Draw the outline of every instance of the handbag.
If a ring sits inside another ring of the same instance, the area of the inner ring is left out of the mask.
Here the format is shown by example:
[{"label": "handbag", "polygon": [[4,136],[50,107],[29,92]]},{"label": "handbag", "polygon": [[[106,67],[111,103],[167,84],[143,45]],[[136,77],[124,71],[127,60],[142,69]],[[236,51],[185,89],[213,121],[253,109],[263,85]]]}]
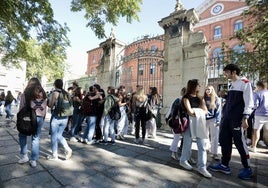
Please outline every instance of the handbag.
[{"label": "handbag", "polygon": [[171,116],[168,120],[168,124],[173,130],[175,134],[180,134],[186,131],[189,126],[189,123],[188,114],[181,111],[181,107],[177,115],[173,116]]}]

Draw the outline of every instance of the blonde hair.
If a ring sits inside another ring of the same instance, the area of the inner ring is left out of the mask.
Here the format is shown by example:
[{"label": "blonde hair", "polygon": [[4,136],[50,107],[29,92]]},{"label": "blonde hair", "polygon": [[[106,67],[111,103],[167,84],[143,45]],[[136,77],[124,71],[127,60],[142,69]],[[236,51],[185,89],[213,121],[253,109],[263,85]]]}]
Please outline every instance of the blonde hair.
[{"label": "blonde hair", "polygon": [[[204,95],[204,99],[206,96],[209,96],[211,101],[210,100],[210,104],[209,109],[215,109],[216,107],[216,100],[218,97],[216,92],[215,91],[214,87],[212,85],[208,85],[206,88]],[[209,89],[211,90],[210,94],[208,94],[207,95],[206,90]]]},{"label": "blonde hair", "polygon": [[138,101],[144,101],[145,100],[147,96],[145,94],[143,87],[138,87],[136,92],[135,96]]}]

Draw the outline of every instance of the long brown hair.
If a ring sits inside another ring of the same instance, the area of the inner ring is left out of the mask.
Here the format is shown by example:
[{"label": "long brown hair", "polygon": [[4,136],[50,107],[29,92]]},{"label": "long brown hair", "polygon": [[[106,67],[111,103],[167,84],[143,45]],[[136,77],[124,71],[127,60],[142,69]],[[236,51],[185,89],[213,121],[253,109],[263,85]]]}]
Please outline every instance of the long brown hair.
[{"label": "long brown hair", "polygon": [[28,82],[28,83],[24,91],[25,99],[27,104],[32,100],[34,100],[40,98],[42,94],[42,98],[44,99],[48,98],[47,97],[46,93],[42,87],[40,81],[39,82],[38,78],[31,78]]}]

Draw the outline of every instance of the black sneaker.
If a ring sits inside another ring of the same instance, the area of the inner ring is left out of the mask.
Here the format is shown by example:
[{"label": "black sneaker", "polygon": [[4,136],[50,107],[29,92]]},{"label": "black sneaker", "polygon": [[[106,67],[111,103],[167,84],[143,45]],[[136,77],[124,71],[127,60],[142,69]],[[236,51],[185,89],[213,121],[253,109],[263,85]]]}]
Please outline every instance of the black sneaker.
[{"label": "black sneaker", "polygon": [[108,141],[109,144],[114,145],[115,145],[115,141]]},{"label": "black sneaker", "polygon": [[102,144],[107,145],[108,143],[109,142],[103,140],[98,143]]}]

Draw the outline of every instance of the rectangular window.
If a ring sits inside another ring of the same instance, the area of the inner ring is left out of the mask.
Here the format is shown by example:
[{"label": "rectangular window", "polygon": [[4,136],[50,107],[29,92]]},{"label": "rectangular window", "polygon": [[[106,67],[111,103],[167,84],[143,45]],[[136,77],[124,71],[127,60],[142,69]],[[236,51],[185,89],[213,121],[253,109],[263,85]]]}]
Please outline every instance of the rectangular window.
[{"label": "rectangular window", "polygon": [[223,38],[222,37],[222,31],[221,27],[215,27],[214,30],[214,40],[217,39]]},{"label": "rectangular window", "polygon": [[153,55],[156,53],[157,47],[154,45],[151,46],[151,51]]},{"label": "rectangular window", "polygon": [[144,65],[139,65],[138,73],[139,75],[143,75],[144,69]]},{"label": "rectangular window", "polygon": [[243,22],[236,22],[234,26],[234,32],[238,32],[237,31],[242,29],[243,27]]},{"label": "rectangular window", "polygon": [[156,70],[156,64],[154,63],[153,62],[150,66],[150,74],[155,74]]}]

